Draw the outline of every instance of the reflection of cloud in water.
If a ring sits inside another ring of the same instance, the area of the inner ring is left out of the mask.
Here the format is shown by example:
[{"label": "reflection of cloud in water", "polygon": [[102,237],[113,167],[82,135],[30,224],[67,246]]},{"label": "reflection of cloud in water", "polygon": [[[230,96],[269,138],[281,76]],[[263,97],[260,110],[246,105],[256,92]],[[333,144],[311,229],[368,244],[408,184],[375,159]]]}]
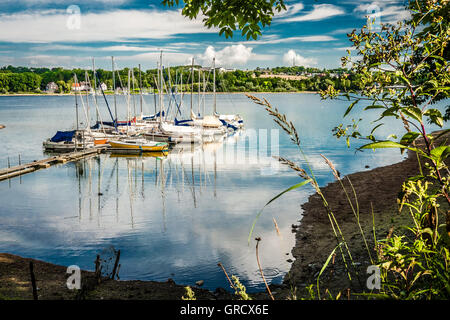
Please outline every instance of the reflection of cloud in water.
[{"label": "reflection of cloud in water", "polygon": [[[221,261],[229,272],[238,275],[249,288],[262,287],[255,256],[255,240],[248,247],[247,238],[253,219],[266,202],[280,192],[301,180],[296,174],[272,158],[270,152],[270,130],[278,128],[261,108],[240,95],[218,95],[218,110],[240,113],[246,121],[247,130],[267,129],[267,151],[262,158],[253,145],[247,153],[247,159],[233,157],[233,161],[226,161],[230,147],[240,156],[246,144],[238,143],[241,137],[237,135],[221,143],[202,145],[194,149],[177,147],[166,158],[140,157],[113,157],[101,154],[99,162],[95,159],[53,167],[23,176],[20,185],[17,178],[9,182],[0,182],[0,202],[3,206],[0,212],[0,251],[7,251],[66,265],[77,264],[84,268],[93,269],[95,254],[105,247],[112,245],[122,250],[121,279],[165,280],[170,276],[180,283],[191,284],[203,278],[206,288],[227,287],[226,278],[216,264]],[[293,122],[298,130],[303,148],[321,186],[334,180],[320,153],[330,159],[342,175],[366,169],[399,161],[403,157],[395,150],[380,150],[354,154],[354,148],[363,142],[354,142],[351,149],[331,135],[331,129],[339,123],[359,118],[361,111],[356,107],[345,121],[341,117],[347,106],[346,102],[322,101],[315,94],[263,95]],[[314,191],[308,186],[289,193],[266,207],[254,230],[254,236],[261,236],[260,251],[261,262],[268,278],[274,277],[278,280],[289,267],[287,259],[295,240],[289,227],[301,217],[300,205]],[[29,161],[41,158],[41,142],[60,128],[73,126],[73,118],[66,115],[73,111],[73,100],[69,97],[53,98],[42,97],[42,104],[28,108],[29,120],[17,115],[31,129],[18,135],[13,122],[9,127],[13,134],[0,141],[4,150],[17,150],[18,142],[15,137],[32,142]],[[280,130],[278,145],[280,155],[294,161],[306,170],[306,164],[285,133]],[[389,121],[376,131],[382,138],[391,133],[392,126]],[[49,125],[41,130],[35,125],[45,113]],[[272,218],[276,219],[283,238],[277,236]],[[365,125],[375,119],[375,114],[366,113]],[[206,96],[206,104],[212,102],[212,96]],[[15,124],[19,130],[23,128],[23,122]],[[25,97],[16,97],[22,100],[32,99]]]}]

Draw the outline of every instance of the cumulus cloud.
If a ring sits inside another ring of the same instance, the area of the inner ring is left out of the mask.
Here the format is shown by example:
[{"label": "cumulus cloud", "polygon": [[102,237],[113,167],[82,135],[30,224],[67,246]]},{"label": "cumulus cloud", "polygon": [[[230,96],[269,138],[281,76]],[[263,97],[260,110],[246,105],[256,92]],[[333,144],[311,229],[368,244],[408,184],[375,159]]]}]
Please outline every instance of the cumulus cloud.
[{"label": "cumulus cloud", "polygon": [[293,50],[292,49],[283,55],[283,62],[288,65],[292,65],[294,62],[298,67],[299,65],[304,66],[310,66],[315,65],[318,63],[317,59],[313,58],[307,58],[302,56],[298,54]]},{"label": "cumulus cloud", "polygon": [[252,51],[252,47],[247,47],[241,44],[235,45],[227,46],[222,49],[217,51],[213,46],[208,46],[203,54],[199,55],[198,58],[205,65],[209,65],[212,61],[213,58],[216,58],[216,66],[222,66],[227,67],[245,65],[249,60],[251,58],[256,56]]}]

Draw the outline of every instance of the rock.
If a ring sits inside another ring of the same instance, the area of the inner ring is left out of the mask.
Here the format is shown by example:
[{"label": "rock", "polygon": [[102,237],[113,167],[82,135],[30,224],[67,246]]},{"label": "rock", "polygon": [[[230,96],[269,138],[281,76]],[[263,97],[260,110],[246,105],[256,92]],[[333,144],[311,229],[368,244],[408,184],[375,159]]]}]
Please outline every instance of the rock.
[{"label": "rock", "polygon": [[197,286],[202,286],[204,284],[204,280],[200,280],[195,283]]}]

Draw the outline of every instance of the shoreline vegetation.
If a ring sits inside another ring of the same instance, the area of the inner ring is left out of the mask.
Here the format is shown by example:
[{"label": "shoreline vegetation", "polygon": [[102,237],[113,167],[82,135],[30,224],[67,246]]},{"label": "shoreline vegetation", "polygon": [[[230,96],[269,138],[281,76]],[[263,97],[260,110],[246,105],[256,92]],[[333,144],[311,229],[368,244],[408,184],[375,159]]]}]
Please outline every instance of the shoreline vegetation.
[{"label": "shoreline vegetation", "polygon": [[[101,95],[101,90],[113,94],[113,88],[116,88],[116,93],[127,92],[126,85],[130,80],[131,91],[136,94],[140,92],[139,87],[144,92],[157,92],[158,85],[155,81],[158,71],[154,69],[141,71],[137,68],[125,68],[115,71],[114,84],[112,71],[97,69],[95,73],[91,70],[81,69],[47,68],[43,67],[39,68],[5,66],[0,68],[0,94],[41,94],[50,93],[63,94],[77,92],[93,91],[94,86]],[[265,93],[280,92],[284,93],[293,92],[317,92],[331,86],[347,90],[359,88],[360,75],[351,73],[346,69],[342,68],[330,69],[322,69],[299,66],[292,67],[258,68],[251,70],[244,70],[216,68],[216,81],[215,85],[217,93]],[[214,86],[210,68],[194,65],[193,77],[189,66],[176,66],[165,70],[164,78],[167,85],[167,89],[173,92],[201,92],[212,93]],[[74,74],[80,82],[74,83]],[[203,72],[203,79],[196,71]]]},{"label": "shoreline vegetation", "polygon": [[[346,184],[349,178],[355,190],[360,208],[361,221],[367,235],[372,233],[374,228],[377,237],[386,236],[393,228],[398,229],[407,224],[409,216],[398,212],[396,199],[404,180],[415,175],[418,169],[417,155],[410,151],[407,158],[401,162],[386,166],[353,173],[342,179]],[[303,211],[299,226],[292,226],[297,241],[291,251],[295,259],[290,270],[285,276],[282,285],[269,285],[275,299],[293,299],[310,298],[306,289],[308,285],[315,283],[317,276],[329,254],[336,245],[335,240],[330,231],[330,225],[319,197],[316,193],[310,196],[307,202],[302,205]],[[7,253],[0,253],[0,299],[33,299],[29,268],[29,263],[33,260],[39,299],[80,299],[80,293],[66,288],[67,276],[66,267]],[[170,278],[165,282],[130,280],[107,280],[98,285],[93,285],[94,271],[82,271],[82,282],[86,288],[83,292],[83,299],[113,299],[136,300],[145,299],[168,300],[179,299],[186,293],[185,285],[177,284]],[[361,278],[367,278],[366,269],[369,264],[366,250],[363,246],[359,232],[356,227],[352,211],[345,199],[341,186],[337,180],[322,188],[324,194],[336,213],[337,218],[354,256],[360,271]],[[365,280],[355,287],[356,282],[349,284],[342,262],[337,256],[321,276],[322,286],[335,295],[340,291],[345,299],[365,299],[352,293],[365,289]],[[218,288],[213,292],[197,286],[190,286],[198,300],[222,299],[238,299],[233,293],[222,288]],[[270,299],[266,291],[248,294],[251,298],[261,300]],[[448,132],[442,139],[448,139],[450,135]]]},{"label": "shoreline vegetation", "polygon": [[[230,94],[253,94],[251,95],[258,94],[296,94],[300,93],[313,94],[318,94],[318,91],[300,91],[278,92],[266,92],[242,91],[244,92],[238,91],[234,91],[236,92],[216,92],[217,95]],[[72,96],[80,93],[76,93],[72,92],[70,93],[15,93],[1,94],[0,92],[0,97],[5,96],[9,97],[14,96]],[[205,92],[206,95],[212,95],[215,93],[211,92]],[[111,93],[105,93],[106,96],[113,95],[112,91]],[[149,95],[153,95],[153,91],[152,93],[149,93]],[[139,93],[135,93],[136,95]]]}]

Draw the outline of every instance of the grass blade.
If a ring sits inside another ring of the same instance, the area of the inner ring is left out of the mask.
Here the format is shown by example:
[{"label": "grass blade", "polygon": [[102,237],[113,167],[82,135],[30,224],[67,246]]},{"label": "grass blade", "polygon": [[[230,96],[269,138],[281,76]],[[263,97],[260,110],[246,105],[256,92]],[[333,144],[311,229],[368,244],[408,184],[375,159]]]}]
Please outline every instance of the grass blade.
[{"label": "grass blade", "polygon": [[288,192],[301,187],[313,181],[312,179],[308,179],[304,181],[302,181],[302,182],[292,186],[280,193],[265,204],[263,208],[259,211],[252,224],[252,225],[248,238],[248,244],[250,244],[250,240],[255,226],[257,221],[261,215],[265,207],[277,199],[284,194]]}]

